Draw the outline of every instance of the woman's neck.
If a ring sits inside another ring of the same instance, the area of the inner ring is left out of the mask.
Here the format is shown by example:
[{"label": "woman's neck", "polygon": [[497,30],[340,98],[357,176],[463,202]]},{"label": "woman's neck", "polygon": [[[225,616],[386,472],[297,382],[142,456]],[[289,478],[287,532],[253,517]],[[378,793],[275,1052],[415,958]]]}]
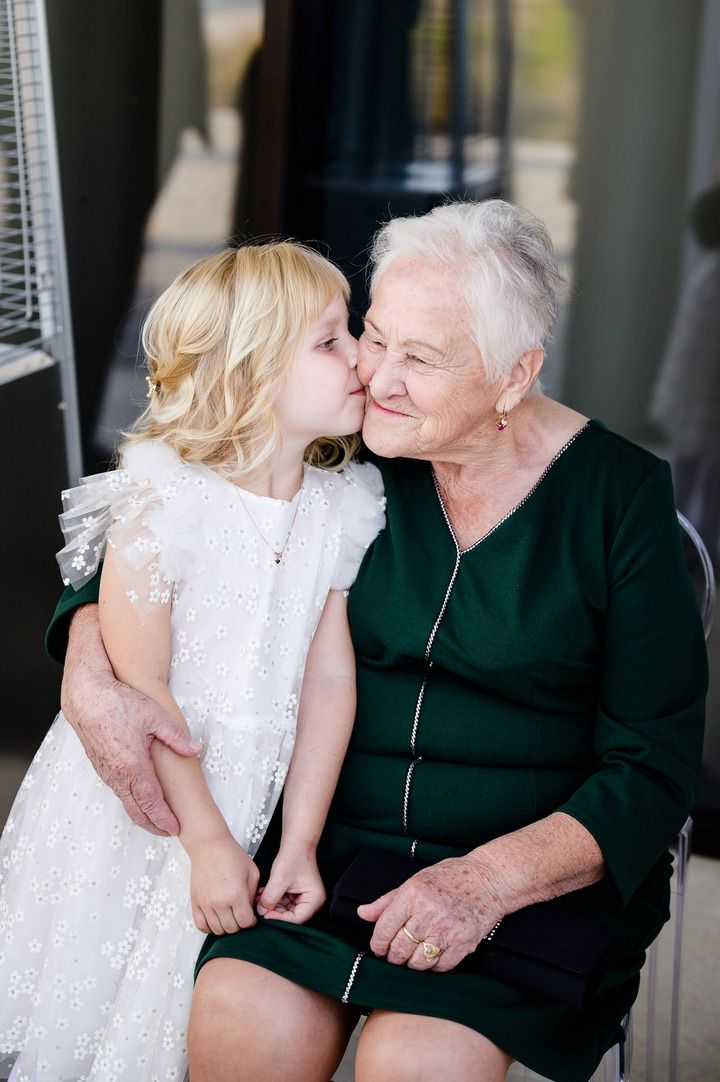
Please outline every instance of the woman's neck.
[{"label": "woman's neck", "polygon": [[586,423],[588,419],[554,401],[538,396],[524,401],[521,409],[512,412],[506,429],[497,433],[460,461],[433,461],[433,470],[445,508],[461,548],[468,548],[518,505],[532,489],[555,456]]},{"label": "woman's neck", "polygon": [[505,479],[510,482],[528,472],[542,471],[567,441],[586,424],[587,418],[562,404],[538,394],[526,397],[510,415],[506,429],[491,431],[487,438],[453,456],[431,461],[436,476],[450,487],[459,490],[476,490]]}]

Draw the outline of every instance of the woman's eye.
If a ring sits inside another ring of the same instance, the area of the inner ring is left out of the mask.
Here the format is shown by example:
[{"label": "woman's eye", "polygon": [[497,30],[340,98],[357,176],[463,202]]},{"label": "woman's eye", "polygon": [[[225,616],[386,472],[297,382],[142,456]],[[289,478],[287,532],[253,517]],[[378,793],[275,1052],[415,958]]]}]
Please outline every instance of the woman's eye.
[{"label": "woman's eye", "polygon": [[373,337],[367,327],[365,327],[362,334],[362,337],[369,346],[374,349],[383,349],[385,347],[383,342]]}]

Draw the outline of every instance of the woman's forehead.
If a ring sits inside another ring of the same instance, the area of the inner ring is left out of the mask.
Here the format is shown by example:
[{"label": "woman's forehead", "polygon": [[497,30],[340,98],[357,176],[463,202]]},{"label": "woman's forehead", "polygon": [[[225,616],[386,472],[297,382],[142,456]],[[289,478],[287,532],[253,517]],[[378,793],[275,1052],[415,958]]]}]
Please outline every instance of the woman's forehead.
[{"label": "woman's forehead", "polygon": [[472,331],[472,315],[466,301],[461,295],[450,271],[439,269],[418,261],[390,266],[378,282],[372,302],[366,316],[366,323],[385,333],[395,332],[402,336],[404,342],[422,341],[431,344],[445,352],[449,343],[460,337],[464,338]]}]

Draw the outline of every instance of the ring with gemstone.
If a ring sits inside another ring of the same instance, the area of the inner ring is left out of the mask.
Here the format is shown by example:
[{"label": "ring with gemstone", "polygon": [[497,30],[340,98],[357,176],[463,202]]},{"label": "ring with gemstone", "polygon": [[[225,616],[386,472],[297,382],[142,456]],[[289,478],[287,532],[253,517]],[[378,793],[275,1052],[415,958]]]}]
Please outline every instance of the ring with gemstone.
[{"label": "ring with gemstone", "polygon": [[436,946],[428,942],[423,941],[422,943],[424,956],[426,961],[431,962],[436,961],[444,951],[444,949]]}]

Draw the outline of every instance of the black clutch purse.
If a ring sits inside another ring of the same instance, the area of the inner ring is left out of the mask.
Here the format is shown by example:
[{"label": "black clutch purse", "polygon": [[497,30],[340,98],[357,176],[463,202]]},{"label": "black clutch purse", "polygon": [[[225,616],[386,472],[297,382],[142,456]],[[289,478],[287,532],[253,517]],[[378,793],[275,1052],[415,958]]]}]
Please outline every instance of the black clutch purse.
[{"label": "black clutch purse", "polygon": [[[466,957],[458,966],[459,970],[479,972],[522,990],[580,1009],[591,999],[609,964],[616,938],[616,931],[607,925],[564,908],[551,901],[529,906],[508,915],[486,935],[474,953]],[[358,917],[357,908],[394,889],[428,865],[372,847],[365,847],[337,881],[330,904],[330,915],[335,919],[372,931],[374,925]]]}]

